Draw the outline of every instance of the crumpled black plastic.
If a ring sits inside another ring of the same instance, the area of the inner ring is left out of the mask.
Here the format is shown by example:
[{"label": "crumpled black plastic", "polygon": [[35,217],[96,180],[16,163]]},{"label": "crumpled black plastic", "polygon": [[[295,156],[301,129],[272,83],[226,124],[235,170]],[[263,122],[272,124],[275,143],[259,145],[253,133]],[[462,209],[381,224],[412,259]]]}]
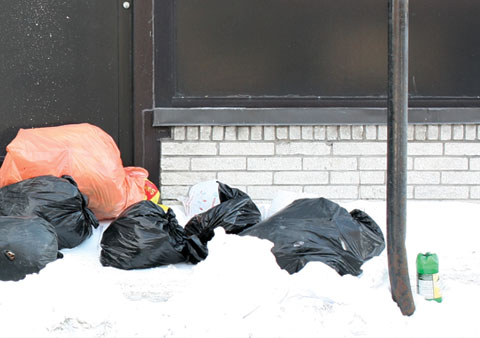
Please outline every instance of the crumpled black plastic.
[{"label": "crumpled black plastic", "polygon": [[188,236],[183,228],[179,225],[174,212],[170,207],[166,213],[159,205],[147,200],[135,203],[123,211],[107,228],[102,235],[100,260],[101,264],[127,270],[153,267],[186,262],[195,264],[207,257],[208,253],[207,247],[201,243],[197,236]]},{"label": "crumpled black plastic", "polygon": [[88,203],[87,197],[80,192],[74,179],[69,176],[58,177],[47,175],[28,179],[0,188],[0,215],[7,216],[38,216],[44,219],[53,225],[58,237],[58,245],[59,249],[76,247],[92,234],[91,226],[98,227],[98,221],[91,210],[87,207]]},{"label": "crumpled black plastic", "polygon": [[27,274],[37,273],[49,263],[56,260],[58,255],[58,247],[57,236],[54,227],[48,222],[42,218],[36,216],[32,217],[0,216],[0,280],[5,281],[17,281],[23,279]]},{"label": "crumpled black plastic", "polygon": [[380,254],[386,246],[382,231],[372,218],[363,211],[356,209],[350,213],[339,205],[325,198],[308,198],[296,200],[267,219],[240,233],[241,236],[249,235],[269,240],[274,243],[272,251],[279,266],[292,274],[299,271],[310,261],[321,261],[334,269],[341,275],[349,274],[357,276],[362,272],[361,267],[364,262],[371,258]]},{"label": "crumpled black plastic", "polygon": [[204,244],[213,238],[214,234],[214,229],[220,226],[224,228],[226,233],[231,234],[237,234],[261,221],[261,213],[256,205],[247,194],[236,188],[232,188],[222,182],[217,182],[219,194],[220,204],[217,205],[202,213],[195,215],[189,220],[185,226],[185,231],[190,235],[197,235]]}]

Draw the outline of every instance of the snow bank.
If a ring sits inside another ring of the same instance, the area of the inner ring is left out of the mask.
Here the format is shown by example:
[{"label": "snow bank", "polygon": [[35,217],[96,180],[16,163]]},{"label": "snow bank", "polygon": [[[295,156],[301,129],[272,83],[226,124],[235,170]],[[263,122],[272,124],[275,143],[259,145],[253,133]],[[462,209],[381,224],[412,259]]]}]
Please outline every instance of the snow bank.
[{"label": "snow bank", "polygon": [[[209,257],[197,265],[180,264],[141,270],[127,271],[101,266],[99,259],[101,234],[107,225],[103,223],[86,242],[76,248],[62,250],[64,258],[49,264],[38,274],[30,275],[20,282],[0,282],[0,336],[5,337],[346,337],[480,337],[476,309],[480,301],[480,255],[477,242],[480,232],[476,212],[478,204],[437,202],[408,202],[407,245],[410,277],[413,291],[416,283],[415,258],[417,253],[429,251],[437,253],[440,261],[440,274],[443,284],[443,303],[426,301],[414,293],[416,310],[412,317],[403,317],[396,304],[391,300],[386,251],[364,264],[362,276],[340,276],[332,269],[320,262],[310,263],[297,274],[291,275],[278,267],[270,251],[272,243],[257,238],[228,235],[220,228],[216,230],[215,236],[209,244]],[[380,225],[385,234],[385,203],[358,201],[341,205],[350,211],[354,208],[364,210]],[[186,219],[176,207],[179,221],[184,224]]]}]

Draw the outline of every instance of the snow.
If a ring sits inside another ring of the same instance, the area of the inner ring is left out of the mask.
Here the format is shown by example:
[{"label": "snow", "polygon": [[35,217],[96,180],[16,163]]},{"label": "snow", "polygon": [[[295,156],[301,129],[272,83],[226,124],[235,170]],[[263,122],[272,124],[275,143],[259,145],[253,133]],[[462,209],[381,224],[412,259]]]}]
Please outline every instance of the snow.
[{"label": "snow", "polygon": [[[363,273],[358,277],[348,275],[341,277],[334,270],[320,262],[310,263],[298,273],[291,275],[279,268],[271,251],[272,243],[257,238],[228,235],[221,229],[216,230],[215,236],[209,244],[209,257],[198,265],[180,264],[147,269],[126,271],[101,265],[99,259],[101,234],[108,224],[103,222],[89,239],[76,248],[62,250],[65,257],[49,264],[39,273],[30,275],[18,282],[0,282],[0,337],[7,337],[480,337],[480,329],[476,309],[480,302],[480,254],[477,243],[480,233],[477,214],[478,204],[462,202],[410,201],[407,206],[407,249],[410,278],[416,309],[412,317],[403,316],[391,297],[386,251],[362,265]],[[440,263],[440,276],[442,283],[443,302],[426,301],[415,292],[416,278],[415,259],[418,252],[437,252]],[[386,206],[384,202],[357,201],[339,204],[349,211],[355,208],[364,210],[379,224],[386,237]],[[185,224],[187,220],[182,208],[174,206],[180,224]]]}]

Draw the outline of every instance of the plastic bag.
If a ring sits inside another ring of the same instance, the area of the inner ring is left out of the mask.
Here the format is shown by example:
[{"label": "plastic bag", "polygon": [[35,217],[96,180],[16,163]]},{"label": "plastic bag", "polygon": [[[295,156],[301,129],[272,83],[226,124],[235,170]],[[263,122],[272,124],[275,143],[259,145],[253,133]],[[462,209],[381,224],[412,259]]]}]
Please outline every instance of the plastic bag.
[{"label": "plastic bag", "polygon": [[226,233],[231,234],[237,234],[251,226],[261,221],[261,213],[256,205],[247,194],[235,188],[232,188],[225,184],[218,182],[218,194],[221,203],[200,214],[194,216],[189,220],[185,226],[186,233],[190,235],[197,235],[203,243],[206,243],[214,237],[214,229],[220,226],[224,228]]},{"label": "plastic bag", "polygon": [[102,235],[100,261],[103,266],[111,266],[122,269],[139,269],[184,262],[197,263],[207,257],[208,253],[207,247],[203,245],[196,236],[187,236],[183,228],[179,225],[174,213],[171,208],[166,212],[158,205],[150,201],[141,201],[129,207],[109,225]]},{"label": "plastic bag", "polygon": [[147,179],[145,180],[144,193],[144,200],[148,200],[153,202],[158,205],[165,211],[167,211],[169,207],[165,205],[161,204],[160,196],[160,192],[159,190],[154,183]]},{"label": "plastic bag", "polygon": [[274,245],[272,251],[276,258],[278,265],[292,274],[299,271],[310,261],[321,261],[336,270],[340,275],[349,274],[357,276],[363,271],[359,268],[365,261],[381,253],[385,247],[384,235],[378,225],[363,211],[356,209],[350,213],[335,203],[323,198],[309,199],[311,198],[297,200],[267,219],[240,233],[241,236],[249,235],[272,241]]},{"label": "plastic bag", "polygon": [[296,200],[304,198],[319,198],[320,196],[315,194],[309,193],[299,192],[280,190],[276,194],[272,200],[266,213],[265,218],[266,219],[287,206]]},{"label": "plastic bag", "polygon": [[189,218],[197,214],[202,213],[219,204],[220,202],[218,192],[218,183],[214,180],[210,181],[207,181],[196,184],[190,188],[189,193],[187,198],[181,200],[184,207],[186,216]]},{"label": "plastic bag", "polygon": [[58,249],[57,236],[53,226],[45,220],[39,217],[30,217],[0,216],[0,280],[5,281],[17,281],[23,279],[27,274],[37,273],[49,263],[56,260],[58,255]]},{"label": "plastic bag", "polygon": [[157,204],[160,204],[160,192],[159,190],[154,183],[147,179],[145,179],[144,190],[144,198],[145,200],[149,200]]},{"label": "plastic bag", "polygon": [[99,128],[90,124],[84,123],[51,127],[27,129],[20,129],[17,135],[7,147],[7,154],[0,170],[0,187],[38,176],[49,175],[60,177],[64,175],[72,176],[77,183],[80,191],[89,198],[89,207],[95,214],[98,219],[112,219],[119,215],[125,208],[134,203],[144,199],[144,186],[148,173],[145,169],[134,167],[123,167],[118,147],[110,135]]},{"label": "plastic bag", "polygon": [[91,227],[98,227],[98,222],[91,210],[88,209],[86,197],[80,192],[75,182],[71,177],[67,176],[60,178],[53,176],[39,176],[0,188],[0,215],[7,216],[38,216],[44,219],[53,225],[58,237],[58,245],[59,249],[66,248],[72,248],[78,245],[91,235],[92,231]]}]

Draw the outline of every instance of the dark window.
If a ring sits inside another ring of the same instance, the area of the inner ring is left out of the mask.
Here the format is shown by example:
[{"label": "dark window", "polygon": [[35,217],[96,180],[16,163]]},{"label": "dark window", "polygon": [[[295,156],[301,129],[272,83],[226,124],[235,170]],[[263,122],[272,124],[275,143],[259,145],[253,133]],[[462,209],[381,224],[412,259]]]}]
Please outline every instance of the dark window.
[{"label": "dark window", "polygon": [[[387,1],[381,0],[202,0],[155,1],[155,89],[156,107],[385,107],[387,82]],[[410,0],[409,93],[411,107],[480,107],[480,95],[480,1],[476,0]]]},{"label": "dark window", "polygon": [[210,0],[206,1],[178,1],[175,9],[176,35],[175,44],[176,96],[200,97],[208,95],[219,97],[236,95],[251,96],[304,96],[308,97],[323,96],[327,97],[344,96],[381,96],[385,88],[384,78],[386,66],[385,47],[387,43],[387,36],[384,29],[385,6],[349,6],[350,0],[337,0],[328,2],[315,0],[311,1],[272,0],[268,1],[249,0],[235,1]]}]

